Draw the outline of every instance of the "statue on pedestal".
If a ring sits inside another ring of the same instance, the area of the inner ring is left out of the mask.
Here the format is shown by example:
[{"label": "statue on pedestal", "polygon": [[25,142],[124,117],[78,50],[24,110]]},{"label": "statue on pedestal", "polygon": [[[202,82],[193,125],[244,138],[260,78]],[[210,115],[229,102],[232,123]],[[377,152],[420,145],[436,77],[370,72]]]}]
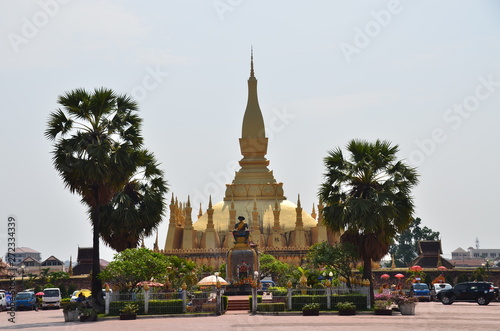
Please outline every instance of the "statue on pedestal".
[{"label": "statue on pedestal", "polygon": [[248,243],[249,232],[248,225],[248,224],[244,222],[245,218],[246,217],[240,216],[239,215],[238,219],[240,222],[236,224],[234,230],[232,231],[235,242],[233,243]]}]

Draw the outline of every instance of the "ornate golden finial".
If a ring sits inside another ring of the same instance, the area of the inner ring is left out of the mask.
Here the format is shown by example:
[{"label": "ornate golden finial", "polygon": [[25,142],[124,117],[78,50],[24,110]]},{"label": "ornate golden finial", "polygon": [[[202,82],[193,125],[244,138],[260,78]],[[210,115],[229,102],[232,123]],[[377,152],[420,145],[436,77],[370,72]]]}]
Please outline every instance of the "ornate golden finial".
[{"label": "ornate golden finial", "polygon": [[254,77],[254,73],[253,58],[253,46],[251,46],[251,68],[250,77]]},{"label": "ornate golden finial", "polygon": [[312,218],[316,219],[316,215],[317,216],[314,203],[313,204],[312,208],[311,217],[314,217]]},{"label": "ornate golden finial", "polygon": [[156,238],[154,244],[153,250],[155,251],[159,251],[158,240],[158,229],[156,232]]}]

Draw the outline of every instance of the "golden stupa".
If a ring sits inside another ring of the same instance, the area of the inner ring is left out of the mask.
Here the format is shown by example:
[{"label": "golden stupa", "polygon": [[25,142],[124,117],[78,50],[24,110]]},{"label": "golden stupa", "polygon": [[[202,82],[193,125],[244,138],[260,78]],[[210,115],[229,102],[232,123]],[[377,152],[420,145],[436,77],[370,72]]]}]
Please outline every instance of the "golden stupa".
[{"label": "golden stupa", "polygon": [[275,180],[273,172],[268,169],[269,162],[266,158],[268,143],[262,113],[259,105],[257,93],[257,80],[254,75],[253,58],[252,53],[250,76],[248,80],[248,99],[243,121],[241,138],[239,140],[240,150],[243,157],[239,162],[240,168],[235,174],[233,181],[227,184],[224,199],[213,205],[210,197],[207,211],[203,214],[201,210],[196,221],[192,221],[190,200],[183,204],[178,202],[173,196],[170,205],[170,220],[163,254],[176,255],[194,260],[199,265],[208,265],[216,268],[223,264],[228,250],[234,246],[232,232],[239,216],[244,216],[249,227],[251,246],[263,253],[271,254],[281,261],[298,265],[312,244],[323,241],[327,241],[332,244],[339,241],[339,235],[330,231],[322,224],[321,213],[322,205],[318,206],[319,216],[317,220],[314,205],[310,215],[302,209],[299,196],[296,204],[285,199],[283,188],[283,184]]}]

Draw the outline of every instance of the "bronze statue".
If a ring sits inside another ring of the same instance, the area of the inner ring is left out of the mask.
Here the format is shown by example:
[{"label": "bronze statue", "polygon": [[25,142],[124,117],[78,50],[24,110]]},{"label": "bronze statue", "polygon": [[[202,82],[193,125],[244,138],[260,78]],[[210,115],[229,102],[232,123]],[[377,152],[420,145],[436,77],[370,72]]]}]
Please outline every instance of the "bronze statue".
[{"label": "bronze statue", "polygon": [[244,240],[245,244],[248,240],[249,235],[248,224],[244,222],[245,218],[243,216],[239,216],[238,219],[240,222],[236,224],[235,223],[235,227],[233,231],[233,235],[235,242],[239,242],[237,238],[244,238]]}]

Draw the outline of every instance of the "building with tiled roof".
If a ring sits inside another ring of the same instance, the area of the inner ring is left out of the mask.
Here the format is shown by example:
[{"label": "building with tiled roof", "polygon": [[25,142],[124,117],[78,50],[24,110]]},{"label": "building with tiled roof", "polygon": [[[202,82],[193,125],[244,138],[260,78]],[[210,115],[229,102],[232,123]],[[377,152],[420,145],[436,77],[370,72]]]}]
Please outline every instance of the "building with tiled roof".
[{"label": "building with tiled roof", "polygon": [[410,266],[417,265],[421,266],[423,268],[436,268],[440,266],[443,266],[449,269],[453,269],[454,265],[444,258],[442,257],[443,251],[442,253],[441,242],[440,240],[422,240],[417,243],[418,251],[418,257],[411,262]]}]

